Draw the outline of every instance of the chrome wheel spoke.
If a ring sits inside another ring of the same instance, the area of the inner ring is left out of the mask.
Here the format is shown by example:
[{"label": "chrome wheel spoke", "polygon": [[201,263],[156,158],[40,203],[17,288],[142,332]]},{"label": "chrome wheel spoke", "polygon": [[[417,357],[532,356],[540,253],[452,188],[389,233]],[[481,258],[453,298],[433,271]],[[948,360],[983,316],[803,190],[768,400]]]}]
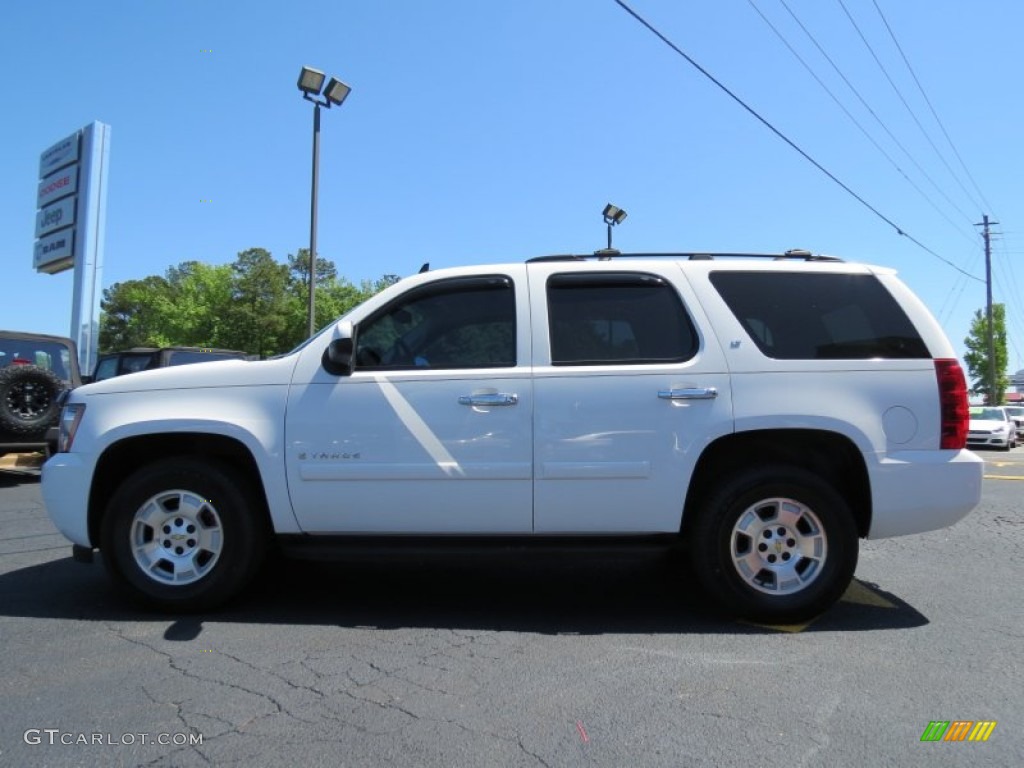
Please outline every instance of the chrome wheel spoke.
[{"label": "chrome wheel spoke", "polygon": [[221,520],[213,504],[199,495],[183,490],[172,490],[156,495],[144,502],[135,513],[130,530],[132,553],[136,563],[142,572],[150,578],[163,584],[186,585],[199,580],[213,568],[222,553],[223,535]]},{"label": "chrome wheel spoke", "polygon": [[749,586],[761,592],[777,595],[791,594],[803,590],[819,576],[827,555],[827,541],[822,525],[811,509],[797,501],[785,498],[768,498],[751,505],[741,514],[733,529],[731,540],[731,557],[738,576]]}]

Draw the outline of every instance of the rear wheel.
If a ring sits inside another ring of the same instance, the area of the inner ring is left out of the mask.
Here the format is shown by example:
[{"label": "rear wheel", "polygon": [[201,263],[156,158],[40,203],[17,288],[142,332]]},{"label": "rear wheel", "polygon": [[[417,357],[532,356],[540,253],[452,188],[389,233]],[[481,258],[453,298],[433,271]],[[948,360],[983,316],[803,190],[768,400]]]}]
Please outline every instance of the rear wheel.
[{"label": "rear wheel", "polygon": [[230,466],[214,460],[172,458],[148,465],[126,479],[113,495],[102,521],[101,542],[105,564],[117,583],[132,599],[157,608],[186,612],[214,608],[237,594],[260,568],[268,543],[267,522],[257,498],[246,489],[251,485]]},{"label": "rear wheel", "polygon": [[801,621],[817,616],[840,598],[852,579],[858,558],[858,536],[850,508],[833,487],[813,474],[797,467],[778,465],[747,471],[726,478],[719,488],[708,495],[697,510],[690,538],[690,553],[697,577],[714,601],[728,613],[754,621],[777,623]]}]

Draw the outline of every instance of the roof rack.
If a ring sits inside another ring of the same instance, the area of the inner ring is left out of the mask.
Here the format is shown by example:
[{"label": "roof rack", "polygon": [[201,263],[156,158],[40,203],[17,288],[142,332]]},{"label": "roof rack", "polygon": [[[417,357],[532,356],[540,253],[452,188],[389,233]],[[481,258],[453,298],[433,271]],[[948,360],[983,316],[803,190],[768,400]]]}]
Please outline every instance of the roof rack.
[{"label": "roof rack", "polygon": [[722,253],[700,252],[670,253],[621,253],[613,249],[598,251],[593,254],[581,255],[568,254],[560,255],[549,255],[528,259],[526,263],[596,260],[610,260],[624,258],[659,258],[694,261],[739,258],[756,259],[817,261],[826,262],[842,262],[843,260],[834,256],[815,254],[805,250],[790,250],[780,254],[750,253]]}]

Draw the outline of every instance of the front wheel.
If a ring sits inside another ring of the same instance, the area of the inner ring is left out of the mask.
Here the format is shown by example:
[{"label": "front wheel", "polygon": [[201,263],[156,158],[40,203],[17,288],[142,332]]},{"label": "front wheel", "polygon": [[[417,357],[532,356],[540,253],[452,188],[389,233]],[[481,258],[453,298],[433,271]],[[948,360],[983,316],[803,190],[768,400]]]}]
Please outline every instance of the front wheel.
[{"label": "front wheel", "polygon": [[135,600],[160,609],[185,612],[209,609],[220,605],[238,593],[259,569],[268,543],[267,527],[260,503],[248,489],[251,485],[230,466],[214,460],[171,458],[143,467],[125,480],[112,496],[102,522],[101,543],[105,564],[119,587]]},{"label": "front wheel", "polygon": [[690,554],[697,577],[712,599],[729,613],[753,621],[769,623],[801,622],[820,614],[840,598],[852,579],[858,558],[858,535],[850,507],[831,485],[803,469],[781,465],[755,469],[725,478],[719,488],[708,495],[695,511],[696,518],[690,532]]}]

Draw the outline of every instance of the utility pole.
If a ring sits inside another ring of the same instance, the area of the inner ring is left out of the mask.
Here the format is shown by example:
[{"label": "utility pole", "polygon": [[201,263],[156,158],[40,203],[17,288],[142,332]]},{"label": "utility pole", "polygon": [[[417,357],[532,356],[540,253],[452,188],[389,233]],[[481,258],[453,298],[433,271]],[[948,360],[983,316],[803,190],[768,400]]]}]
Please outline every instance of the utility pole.
[{"label": "utility pole", "polygon": [[995,401],[996,386],[994,331],[992,296],[990,225],[999,223],[990,221],[987,213],[983,217],[983,222],[975,225],[983,227],[983,235],[985,247],[986,282],[986,308],[987,330],[987,343],[989,363],[988,370],[988,392],[987,405],[998,405]]}]

